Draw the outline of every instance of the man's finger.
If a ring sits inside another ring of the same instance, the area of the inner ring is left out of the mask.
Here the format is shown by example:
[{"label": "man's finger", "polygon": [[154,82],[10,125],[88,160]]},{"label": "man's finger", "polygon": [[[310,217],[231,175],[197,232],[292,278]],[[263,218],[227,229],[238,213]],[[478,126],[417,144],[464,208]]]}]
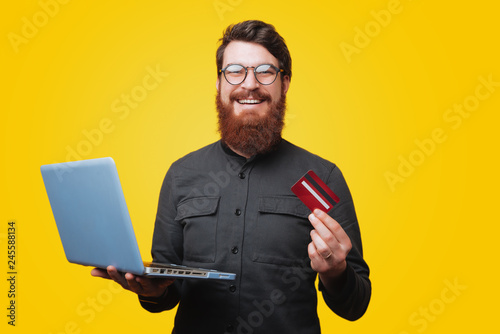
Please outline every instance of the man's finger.
[{"label": "man's finger", "polygon": [[325,261],[323,257],[319,254],[313,242],[310,242],[308,246],[308,254],[311,261],[311,267],[314,271],[319,272],[326,270],[327,270],[328,266]]},{"label": "man's finger", "polygon": [[332,240],[332,239],[336,239],[332,232],[322,219],[326,219],[325,218],[316,214],[316,210],[315,209],[315,213],[311,213],[309,216],[309,220],[314,228],[325,241],[328,242]]},{"label": "man's finger", "polygon": [[322,258],[326,260],[326,259],[330,258],[332,254],[332,250],[330,246],[323,240],[316,230],[312,230],[310,234],[311,234],[311,238],[316,251]]},{"label": "man's finger", "polygon": [[130,289],[129,288],[127,281],[123,275],[114,267],[112,266],[108,266],[107,269],[108,274],[110,277],[112,279],[126,289]]},{"label": "man's finger", "polygon": [[329,242],[330,235],[329,237],[330,232],[333,236],[340,244],[349,243],[350,239],[347,234],[338,222],[330,216],[324,212],[318,209],[315,209],[313,214],[310,215],[309,220],[325,241]]},{"label": "man's finger", "polygon": [[127,273],[125,276],[125,278],[129,287],[130,290],[138,294],[142,294],[144,291],[144,287],[138,282],[137,282],[136,278],[133,274]]},{"label": "man's finger", "polygon": [[171,278],[161,278],[157,277],[151,278],[141,276],[137,276],[136,281],[141,285],[144,290],[161,289],[165,289],[175,281],[175,279]]},{"label": "man's finger", "polygon": [[93,268],[91,271],[91,275],[95,277],[98,277],[106,279],[111,279],[111,278],[107,272],[106,270],[98,268]]}]

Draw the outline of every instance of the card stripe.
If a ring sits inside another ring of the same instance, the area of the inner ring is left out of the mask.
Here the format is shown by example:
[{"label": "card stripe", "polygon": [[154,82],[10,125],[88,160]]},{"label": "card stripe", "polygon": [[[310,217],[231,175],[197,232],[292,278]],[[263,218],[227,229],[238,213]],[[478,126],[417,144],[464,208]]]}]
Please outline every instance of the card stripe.
[{"label": "card stripe", "polygon": [[326,200],[333,204],[339,202],[339,198],[328,188],[328,192],[321,186],[319,182],[318,182],[312,177],[315,175],[311,175],[308,172],[305,176],[306,180],[323,196]]},{"label": "card stripe", "polygon": [[301,183],[316,199],[324,206],[326,210],[329,210],[330,206],[316,193],[306,181],[302,181]]},{"label": "card stripe", "polygon": [[337,203],[341,200],[339,198],[312,170],[308,170],[291,188],[292,192],[312,211],[319,208],[327,212]]}]

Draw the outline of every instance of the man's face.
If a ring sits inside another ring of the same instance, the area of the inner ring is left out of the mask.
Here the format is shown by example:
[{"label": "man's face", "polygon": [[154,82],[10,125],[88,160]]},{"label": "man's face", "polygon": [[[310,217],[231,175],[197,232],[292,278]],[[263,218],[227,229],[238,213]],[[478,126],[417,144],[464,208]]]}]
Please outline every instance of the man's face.
[{"label": "man's face", "polygon": [[266,152],[273,148],[281,138],[285,105],[285,100],[290,81],[288,76],[279,75],[271,85],[263,85],[256,80],[252,68],[262,64],[271,64],[279,68],[278,60],[264,47],[258,44],[238,41],[232,41],[227,46],[224,53],[222,68],[232,64],[238,64],[244,66],[251,66],[245,79],[241,84],[232,85],[227,82],[222,73],[217,80],[217,106],[219,114],[219,128],[223,141],[232,148],[247,156]]},{"label": "man's face", "polygon": [[[285,76],[282,81],[281,75],[270,85],[262,85],[256,80],[253,72],[253,68],[249,68],[247,76],[244,81],[238,85],[231,85],[225,79],[222,73],[217,80],[217,88],[220,92],[222,102],[225,104],[231,104],[234,110],[234,115],[240,117],[264,116],[272,103],[277,101],[281,98],[283,85],[283,94],[286,94],[290,82],[288,76]],[[259,44],[239,41],[232,41],[227,46],[224,52],[222,68],[230,64],[237,64],[255,67],[262,64],[271,64],[279,68],[279,62],[267,49]],[[257,99],[260,103],[252,103]]]}]

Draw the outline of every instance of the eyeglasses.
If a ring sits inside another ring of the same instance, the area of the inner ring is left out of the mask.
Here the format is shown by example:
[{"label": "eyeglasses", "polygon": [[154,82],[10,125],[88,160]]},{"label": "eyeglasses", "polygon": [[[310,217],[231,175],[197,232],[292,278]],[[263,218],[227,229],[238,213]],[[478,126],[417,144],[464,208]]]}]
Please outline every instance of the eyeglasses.
[{"label": "eyeglasses", "polygon": [[231,64],[218,71],[222,72],[227,82],[232,85],[238,85],[242,83],[246,78],[248,73],[248,68],[253,68],[253,72],[256,79],[260,84],[265,85],[269,85],[273,83],[276,79],[279,73],[285,71],[271,64],[262,64],[255,67],[253,66],[244,67],[244,66],[237,64]]}]

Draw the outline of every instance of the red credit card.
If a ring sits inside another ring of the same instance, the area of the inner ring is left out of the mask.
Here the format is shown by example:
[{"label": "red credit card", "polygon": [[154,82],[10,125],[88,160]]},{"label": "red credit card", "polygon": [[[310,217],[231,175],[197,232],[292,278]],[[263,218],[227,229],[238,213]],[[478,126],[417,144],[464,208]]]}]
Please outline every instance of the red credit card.
[{"label": "red credit card", "polygon": [[304,204],[312,211],[317,208],[327,213],[340,200],[336,194],[311,170],[310,170],[293,185],[291,189]]}]

